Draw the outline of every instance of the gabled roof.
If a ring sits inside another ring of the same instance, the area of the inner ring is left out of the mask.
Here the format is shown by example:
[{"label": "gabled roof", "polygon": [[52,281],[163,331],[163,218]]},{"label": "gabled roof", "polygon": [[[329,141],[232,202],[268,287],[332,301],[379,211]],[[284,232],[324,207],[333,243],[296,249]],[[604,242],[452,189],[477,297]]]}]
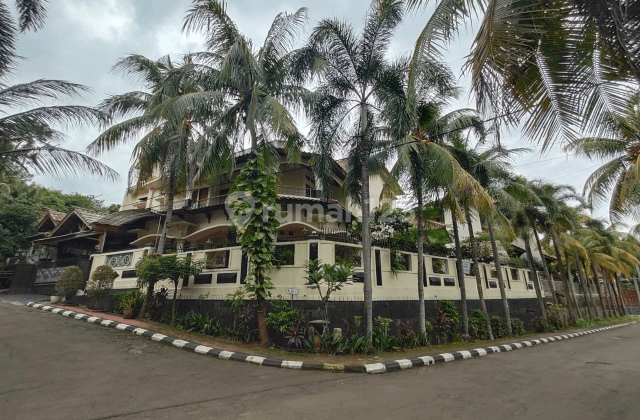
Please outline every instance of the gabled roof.
[{"label": "gabled roof", "polygon": [[[38,233],[48,220],[53,224],[54,228],[63,220],[66,215],[66,213],[46,208],[43,211],[43,216],[37,224],[35,229]],[[44,233],[43,231],[39,233]]]},{"label": "gabled roof", "polygon": [[71,211],[64,217],[48,235],[53,236],[71,217],[76,216],[87,226],[87,228],[91,229],[93,224],[108,214],[80,207],[74,206]]}]

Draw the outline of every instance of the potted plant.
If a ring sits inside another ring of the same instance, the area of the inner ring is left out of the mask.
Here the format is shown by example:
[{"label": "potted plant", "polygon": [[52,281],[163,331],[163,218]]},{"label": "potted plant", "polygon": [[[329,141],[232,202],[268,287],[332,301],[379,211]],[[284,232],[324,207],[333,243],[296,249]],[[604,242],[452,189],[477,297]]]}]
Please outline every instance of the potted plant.
[{"label": "potted plant", "polygon": [[68,301],[70,297],[76,295],[82,286],[84,280],[82,272],[78,266],[69,266],[62,271],[56,284],[55,288],[61,298],[63,295]]},{"label": "potted plant", "polygon": [[135,316],[134,311],[135,313],[135,307],[139,305],[140,301],[140,291],[136,290],[130,293],[124,301],[125,305],[123,309],[123,317],[126,319],[133,319]]},{"label": "potted plant", "polygon": [[91,279],[86,287],[86,292],[89,297],[95,297],[96,299],[95,309],[97,310],[99,305],[99,298],[107,294],[112,289],[114,280],[118,275],[109,265],[101,265],[95,269],[91,276]]}]

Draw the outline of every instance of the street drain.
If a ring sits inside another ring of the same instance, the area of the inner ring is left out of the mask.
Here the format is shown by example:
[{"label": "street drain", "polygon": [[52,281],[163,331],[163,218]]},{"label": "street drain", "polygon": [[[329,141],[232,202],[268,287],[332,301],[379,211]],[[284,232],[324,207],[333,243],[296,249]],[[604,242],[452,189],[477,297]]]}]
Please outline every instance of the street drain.
[{"label": "street drain", "polygon": [[585,362],[588,364],[597,364],[608,365],[612,365],[612,363],[602,362],[592,361],[594,362]]}]

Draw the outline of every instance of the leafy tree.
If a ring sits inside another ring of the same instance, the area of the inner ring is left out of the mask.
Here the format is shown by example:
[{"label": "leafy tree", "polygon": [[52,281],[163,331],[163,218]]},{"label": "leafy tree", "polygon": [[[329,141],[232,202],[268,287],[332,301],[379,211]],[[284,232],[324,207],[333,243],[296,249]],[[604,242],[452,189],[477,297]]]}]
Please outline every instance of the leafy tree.
[{"label": "leafy tree", "polygon": [[257,318],[261,345],[268,346],[269,339],[266,321],[267,311],[267,300],[271,295],[271,291],[274,287],[270,278],[266,275],[266,271],[273,267],[273,258],[277,232],[279,224],[277,216],[278,207],[276,203],[277,195],[277,180],[276,176],[269,166],[269,161],[266,152],[258,155],[251,156],[235,179],[230,195],[234,199],[228,204],[233,212],[230,220],[237,229],[238,235],[238,241],[249,259],[250,267],[250,274],[246,280],[245,287],[249,298],[256,300],[257,308]]},{"label": "leafy tree", "polygon": [[92,274],[90,280],[86,286],[86,292],[88,296],[97,298],[95,308],[98,309],[99,299],[100,297],[105,295],[112,289],[114,280],[118,275],[109,265],[101,265],[96,268]]},{"label": "leafy tree", "polygon": [[64,269],[61,273],[57,282],[55,286],[56,291],[60,294],[66,296],[67,298],[75,295],[79,291],[82,286],[84,279],[83,274],[79,267],[75,266],[69,266]]},{"label": "leafy tree", "polygon": [[30,244],[25,238],[33,234],[35,224],[40,217],[40,213],[37,209],[30,205],[14,201],[6,201],[0,198],[0,237],[2,237],[2,241],[0,241],[0,259],[15,258],[20,251],[28,248]]},{"label": "leafy tree", "polygon": [[353,265],[348,263],[340,262],[333,264],[323,264],[318,259],[308,261],[306,265],[308,275],[305,277],[311,285],[315,286],[323,303],[324,309],[324,329],[323,333],[326,337],[328,333],[329,317],[329,304],[332,293],[340,290],[347,285],[353,274]]}]

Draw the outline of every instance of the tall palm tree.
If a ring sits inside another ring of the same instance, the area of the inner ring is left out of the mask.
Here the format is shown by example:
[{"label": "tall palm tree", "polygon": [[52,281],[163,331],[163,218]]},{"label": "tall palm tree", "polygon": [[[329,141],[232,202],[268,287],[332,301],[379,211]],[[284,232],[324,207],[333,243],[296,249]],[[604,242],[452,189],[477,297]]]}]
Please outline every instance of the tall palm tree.
[{"label": "tall palm tree", "polygon": [[585,184],[584,193],[588,204],[592,205],[609,201],[609,215],[612,220],[617,220],[622,216],[631,215],[636,217],[640,216],[638,209],[640,194],[640,93],[636,93],[629,98],[624,109],[620,113],[612,112],[606,113],[602,126],[603,136],[576,139],[567,145],[567,149],[574,152],[578,156],[584,156],[596,160],[607,159],[607,161],[590,175]]},{"label": "tall palm tree", "polygon": [[[475,147],[471,147],[468,139],[458,138],[450,146],[451,151],[464,169],[471,174],[491,197],[494,202],[514,201],[505,191],[505,182],[509,177],[509,161],[510,155],[523,151],[519,149],[508,150],[500,146],[494,146],[479,142]],[[492,211],[483,213],[489,232],[494,262],[496,270],[503,308],[503,314],[506,321],[509,334],[512,334],[509,307],[499,254],[493,226],[496,222],[501,224],[509,235],[513,235],[509,222],[498,208],[494,207]],[[466,214],[470,214],[469,208]]]},{"label": "tall palm tree", "polygon": [[394,31],[401,21],[405,9],[401,0],[373,0],[365,19],[364,27],[361,34],[357,34],[349,23],[336,19],[323,19],[314,28],[305,47],[298,54],[294,67],[300,80],[313,79],[316,85],[317,101],[312,111],[311,126],[311,136],[317,156],[313,166],[323,190],[328,191],[331,180],[332,158],[335,153],[342,152],[347,155],[349,167],[345,188],[349,195],[362,207],[362,238],[364,281],[365,331],[367,336],[371,336],[373,327],[372,304],[371,253],[369,174],[370,157],[379,150],[380,140],[386,137],[386,128],[381,125],[382,121],[381,111],[387,98],[383,94],[388,75],[403,70],[397,63],[390,63],[386,57]]},{"label": "tall palm tree", "polygon": [[[443,115],[442,109],[449,101],[457,96],[458,90],[454,85],[454,77],[450,70],[442,63],[429,63],[417,71],[409,74],[405,81],[404,72],[394,73],[404,78],[388,84],[389,89],[384,95],[388,98],[398,97],[385,102],[384,115],[394,142],[394,154],[384,153],[396,157],[396,161],[391,171],[394,178],[405,182],[417,202],[416,212],[417,220],[418,288],[420,333],[425,333],[424,281],[424,202],[426,197],[435,195],[440,189],[448,187],[462,188],[472,182],[471,176],[462,169],[454,157],[447,149],[433,140],[442,137],[444,132],[454,135],[464,127],[472,127],[479,135],[484,136],[482,125],[473,112],[465,110],[456,111]],[[468,336],[468,316],[465,284],[462,269],[458,267],[458,278],[461,291],[463,335]]]},{"label": "tall palm tree", "polygon": [[238,149],[244,148],[245,138],[248,132],[251,150],[257,150],[259,146],[268,150],[276,140],[279,146],[286,149],[291,159],[297,158],[301,149],[303,138],[297,128],[293,114],[309,110],[316,96],[302,85],[308,80],[296,78],[291,70],[295,53],[295,43],[307,19],[307,8],[301,8],[292,14],[280,13],[274,19],[263,44],[259,49],[255,49],[251,40],[245,37],[227,13],[225,2],[216,0],[195,0],[184,19],[183,30],[186,34],[204,32],[206,51],[192,54],[190,58],[199,68],[198,80],[203,79],[209,90],[217,95],[220,109],[211,124]]},{"label": "tall palm tree", "polygon": [[[598,131],[600,121],[608,109],[622,109],[631,84],[640,84],[640,48],[635,40],[640,29],[640,3],[603,0],[514,1],[510,0],[442,0],[437,3],[416,44],[414,55],[415,65],[419,65],[421,59],[440,56],[462,27],[470,25],[474,17],[480,20],[466,65],[479,110],[505,116],[505,120],[514,126],[519,124],[525,115],[523,133],[534,140],[543,141],[545,148],[557,139],[572,140],[579,130]],[[409,0],[410,7],[429,4],[430,0]]]},{"label": "tall palm tree", "polygon": [[570,287],[561,254],[561,246],[559,237],[559,233],[569,229],[573,227],[572,213],[567,201],[580,199],[573,187],[566,185],[556,185],[548,183],[541,183],[537,186],[536,193],[544,205],[545,211],[544,227],[548,235],[552,241],[558,267],[559,275],[563,284],[565,294],[571,320],[572,323],[577,319],[571,297]]}]

